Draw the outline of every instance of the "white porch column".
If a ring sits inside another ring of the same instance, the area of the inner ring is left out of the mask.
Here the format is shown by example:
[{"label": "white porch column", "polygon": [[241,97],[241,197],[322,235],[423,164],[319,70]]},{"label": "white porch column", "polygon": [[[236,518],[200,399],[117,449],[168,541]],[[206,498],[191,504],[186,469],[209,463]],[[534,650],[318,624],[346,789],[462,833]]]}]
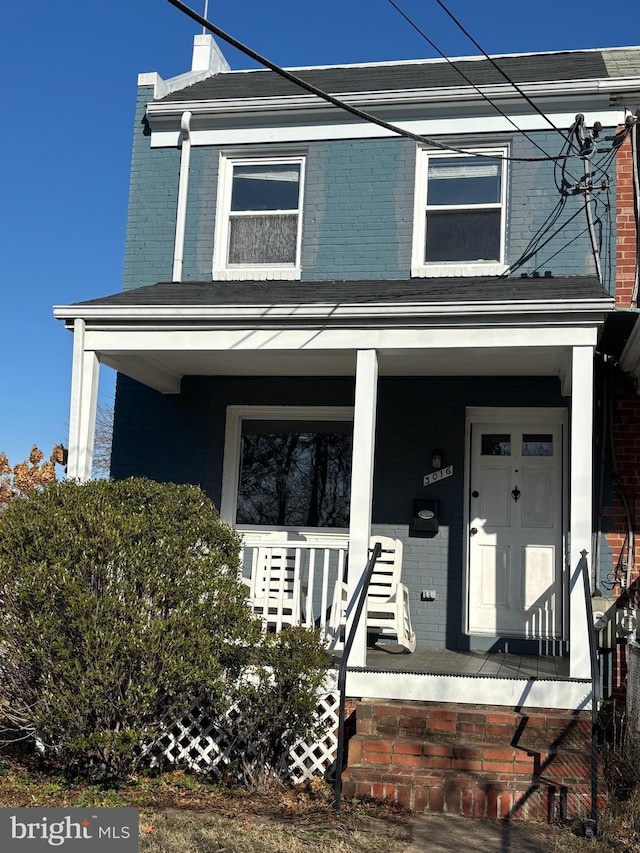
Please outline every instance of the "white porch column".
[{"label": "white porch column", "polygon": [[92,467],[99,373],[99,360],[94,352],[85,350],[85,321],[79,318],[74,320],[73,356],[67,474],[68,478],[83,481],[90,479]]},{"label": "white porch column", "polygon": [[594,348],[590,346],[579,346],[572,349],[571,379],[572,391],[570,442],[570,513],[569,602],[570,678],[590,678],[590,659],[586,604],[580,563],[583,550],[590,552],[592,539],[592,496],[593,424],[593,372]]},{"label": "white porch column", "polygon": [[[371,520],[377,401],[378,369],[377,354],[375,350],[358,350],[357,354],[353,435],[353,450],[350,513],[348,589],[347,632],[351,629],[352,619],[363,580],[368,557],[369,542],[371,533]],[[366,663],[366,602],[349,658],[349,665],[363,667]]]}]

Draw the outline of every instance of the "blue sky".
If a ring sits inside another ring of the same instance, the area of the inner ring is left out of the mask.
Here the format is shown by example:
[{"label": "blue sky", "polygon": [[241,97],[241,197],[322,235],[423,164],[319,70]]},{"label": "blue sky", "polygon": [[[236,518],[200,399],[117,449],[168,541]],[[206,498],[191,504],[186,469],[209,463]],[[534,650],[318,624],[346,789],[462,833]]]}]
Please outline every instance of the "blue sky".
[{"label": "blue sky", "polygon": [[[115,292],[121,288],[131,144],[137,73],[155,71],[166,79],[190,68],[192,40],[200,28],[165,0],[104,0],[100,2],[24,0],[3,6],[0,34],[0,71],[3,82],[2,153],[0,160],[0,245],[2,282],[0,447],[14,464],[27,456],[34,441],[48,452],[54,443],[67,441],[72,337],[52,315],[52,304],[66,304]],[[435,56],[432,50],[385,0],[325,0],[318,4],[294,0],[209,0],[209,19],[273,61],[288,66],[407,59]],[[578,5],[546,0],[531,4],[502,0],[451,0],[447,5],[488,53],[504,53],[618,46],[633,43],[637,8],[628,0],[618,3],[612,15],[600,1],[584,0]],[[449,57],[478,53],[433,0],[396,0],[401,7]],[[101,401],[108,403],[115,383],[112,371],[101,368]],[[221,44],[232,68],[251,68],[253,63]],[[191,0],[193,8],[202,14],[205,0]]]}]

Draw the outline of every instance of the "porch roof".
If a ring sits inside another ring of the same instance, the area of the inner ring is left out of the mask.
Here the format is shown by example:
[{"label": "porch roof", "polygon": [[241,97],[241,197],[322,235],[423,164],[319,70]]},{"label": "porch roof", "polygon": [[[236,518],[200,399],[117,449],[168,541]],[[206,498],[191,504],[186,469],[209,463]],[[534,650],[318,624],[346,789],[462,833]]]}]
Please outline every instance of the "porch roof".
[{"label": "porch roof", "polygon": [[131,308],[142,312],[145,308],[215,308],[239,306],[260,308],[264,306],[353,306],[421,306],[430,309],[451,304],[458,312],[466,303],[473,304],[475,312],[480,305],[535,305],[540,309],[557,307],[586,307],[591,304],[602,312],[613,308],[613,299],[602,287],[595,276],[576,275],[559,277],[550,276],[518,278],[484,277],[364,280],[278,281],[199,281],[161,282],[77,303],[56,310],[59,317],[84,316],[87,309]]},{"label": "porch roof", "polygon": [[82,331],[82,350],[96,354],[100,362],[162,393],[179,393],[182,377],[189,375],[354,376],[357,351],[376,350],[381,375],[496,375],[560,375],[565,395],[570,393],[571,347],[595,347],[604,318],[613,311],[614,301],[592,275],[531,278],[462,278],[332,281],[163,282],[75,304],[54,307],[54,314],[71,329]]}]

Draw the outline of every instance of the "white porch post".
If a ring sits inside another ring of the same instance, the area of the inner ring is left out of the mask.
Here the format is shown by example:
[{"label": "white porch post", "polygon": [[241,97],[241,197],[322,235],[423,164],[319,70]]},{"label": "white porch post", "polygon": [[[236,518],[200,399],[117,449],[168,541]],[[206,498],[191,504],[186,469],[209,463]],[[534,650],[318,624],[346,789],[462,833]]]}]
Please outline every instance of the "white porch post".
[{"label": "white porch post", "polygon": [[71,479],[86,481],[91,477],[97,404],[97,397],[99,373],[99,360],[94,352],[85,350],[85,321],[79,318],[74,320],[73,355],[67,476]]},{"label": "white porch post", "polygon": [[[348,588],[347,632],[350,631],[357,600],[364,578],[364,571],[367,563],[371,526],[371,520],[377,401],[378,369],[377,354],[375,350],[358,350],[357,354],[353,435],[352,479],[351,483]],[[366,602],[351,651],[349,662],[351,666],[364,666],[366,662]]]},{"label": "white porch post", "polygon": [[572,364],[571,368],[572,394],[570,441],[570,532],[569,581],[569,606],[570,678],[590,678],[590,659],[586,604],[580,566],[582,551],[590,551],[592,539],[592,507],[593,413],[593,372],[594,348],[590,346],[577,346],[572,348]]}]

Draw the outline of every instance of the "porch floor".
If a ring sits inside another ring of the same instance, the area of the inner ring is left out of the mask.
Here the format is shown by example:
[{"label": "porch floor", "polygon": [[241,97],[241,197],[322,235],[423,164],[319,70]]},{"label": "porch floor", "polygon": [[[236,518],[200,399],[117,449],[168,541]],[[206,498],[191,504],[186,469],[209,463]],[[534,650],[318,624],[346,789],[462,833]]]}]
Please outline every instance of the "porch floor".
[{"label": "porch floor", "polygon": [[[413,654],[396,653],[380,649],[368,648],[366,669],[376,672],[394,672],[411,674],[456,675],[518,679],[537,678],[547,680],[569,679],[569,658],[556,656],[526,655],[498,652],[438,650],[418,647]],[[341,656],[341,652],[333,652],[337,660]]]}]

